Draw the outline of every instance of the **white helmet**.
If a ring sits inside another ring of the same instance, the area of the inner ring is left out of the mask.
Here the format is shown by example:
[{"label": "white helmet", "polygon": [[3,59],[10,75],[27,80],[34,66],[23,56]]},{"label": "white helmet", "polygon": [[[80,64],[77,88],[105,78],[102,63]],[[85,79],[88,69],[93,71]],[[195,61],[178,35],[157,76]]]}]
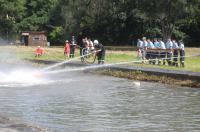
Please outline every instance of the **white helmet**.
[{"label": "white helmet", "polygon": [[94,44],[99,44],[98,40],[94,40]]}]

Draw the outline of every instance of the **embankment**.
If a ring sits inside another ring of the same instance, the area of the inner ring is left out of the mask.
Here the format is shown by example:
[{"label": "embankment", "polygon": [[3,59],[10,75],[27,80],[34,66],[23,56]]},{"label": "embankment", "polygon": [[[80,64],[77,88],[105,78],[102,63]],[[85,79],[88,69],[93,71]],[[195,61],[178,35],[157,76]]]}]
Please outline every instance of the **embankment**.
[{"label": "embankment", "polygon": [[[173,85],[184,86],[189,87],[200,88],[200,72],[195,72],[179,70],[169,70],[154,68],[146,68],[136,67],[125,65],[119,65],[117,66],[112,66],[106,67],[102,66],[101,68],[93,69],[87,68],[87,71],[99,74],[108,75],[117,77],[130,79],[142,81],[147,81],[156,82]],[[54,61],[36,60],[28,60],[29,62],[43,64],[48,65],[58,63]],[[67,66],[80,67],[88,66],[92,66],[94,65],[89,65],[78,62],[71,62],[66,64]]]}]

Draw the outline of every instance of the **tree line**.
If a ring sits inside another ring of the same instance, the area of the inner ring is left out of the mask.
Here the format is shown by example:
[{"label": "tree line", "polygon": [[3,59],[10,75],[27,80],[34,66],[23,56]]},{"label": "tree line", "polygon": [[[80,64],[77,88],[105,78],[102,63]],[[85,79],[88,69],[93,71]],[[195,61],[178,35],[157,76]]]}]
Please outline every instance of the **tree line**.
[{"label": "tree line", "polygon": [[33,0],[0,0],[0,37],[6,39],[19,39],[19,35],[21,31],[46,31],[50,43],[59,44],[63,43],[65,39],[69,39],[70,35],[73,34],[80,37],[88,36],[102,41],[107,44],[117,45],[130,44],[135,40],[144,36],[151,38],[162,38],[165,40],[170,37],[177,39],[181,39],[185,41],[187,46],[200,46],[200,0]]}]

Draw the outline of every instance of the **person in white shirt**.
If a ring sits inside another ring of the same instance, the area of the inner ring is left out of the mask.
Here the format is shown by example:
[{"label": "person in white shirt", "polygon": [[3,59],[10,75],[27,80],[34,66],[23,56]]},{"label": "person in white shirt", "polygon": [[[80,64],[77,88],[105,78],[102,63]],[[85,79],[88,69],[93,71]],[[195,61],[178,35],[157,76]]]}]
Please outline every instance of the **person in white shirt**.
[{"label": "person in white shirt", "polygon": [[[143,45],[142,58],[144,60],[146,59],[146,53],[148,42],[147,44],[146,37],[143,37]],[[144,62],[144,61],[143,61],[143,62]]]},{"label": "person in white shirt", "polygon": [[[158,38],[154,38],[154,43],[155,49],[160,49],[160,44],[157,39]],[[160,56],[160,55],[158,51],[154,52],[155,54],[155,60],[157,57],[158,61]],[[159,60],[158,62],[159,65]]]},{"label": "person in white shirt", "polygon": [[185,55],[184,44],[182,40],[179,41],[180,57],[180,65],[181,67],[185,67],[184,60],[185,62]]},{"label": "person in white shirt", "polygon": [[94,49],[94,45],[91,39],[90,38],[88,39],[89,49],[90,51],[94,51],[95,47]]},{"label": "person in white shirt", "polygon": [[137,45],[137,58],[139,61],[142,57],[143,51],[143,42],[139,39],[138,38]]},{"label": "person in white shirt", "polygon": [[[163,65],[165,65],[165,62],[166,58],[165,60],[166,56],[166,52],[165,51],[161,51],[159,57],[159,64],[158,62],[159,66],[161,64],[161,60],[163,60]],[[166,49],[165,44],[162,40],[163,39],[159,39],[158,41],[159,43],[159,47],[160,45],[159,49],[164,50]]]},{"label": "person in white shirt", "polygon": [[173,44],[170,38],[169,38],[166,44],[166,49],[170,50],[167,52],[167,61],[169,66],[173,65],[172,64],[172,50]]},{"label": "person in white shirt", "polygon": [[173,48],[172,46],[173,50],[173,65],[177,67],[178,67],[178,48],[179,48],[177,43],[176,40],[174,40],[172,41],[173,45]]},{"label": "person in white shirt", "polygon": [[[155,53],[152,51],[147,51],[147,59],[149,60],[149,64],[153,63],[154,65],[155,63]],[[150,39],[147,39],[148,44],[147,47],[147,48],[151,50],[151,49],[155,49],[155,47],[153,43]]]}]

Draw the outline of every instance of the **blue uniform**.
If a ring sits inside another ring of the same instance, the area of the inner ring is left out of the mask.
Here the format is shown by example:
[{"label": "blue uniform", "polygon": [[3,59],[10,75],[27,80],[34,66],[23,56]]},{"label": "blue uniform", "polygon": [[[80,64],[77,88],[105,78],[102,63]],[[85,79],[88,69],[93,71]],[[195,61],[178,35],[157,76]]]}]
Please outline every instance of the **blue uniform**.
[{"label": "blue uniform", "polygon": [[159,45],[161,46],[158,48],[162,49],[166,49],[165,44],[163,41],[160,41]]},{"label": "blue uniform", "polygon": [[170,51],[167,52],[167,59],[168,65],[169,65],[173,64],[171,62],[172,56],[172,52],[171,48],[172,50],[173,44],[171,40],[167,40],[169,41],[166,43],[166,49],[170,49]]},{"label": "blue uniform", "polygon": [[[160,63],[161,60],[163,60],[163,65],[165,65],[165,62],[166,52],[162,51],[161,53],[160,51],[159,59],[162,59],[158,61],[160,62],[158,63]],[[159,48],[163,50],[166,49],[165,43],[162,41],[160,41],[159,44],[160,47]]]},{"label": "blue uniform", "polygon": [[160,43],[156,41],[157,42],[154,42],[155,49],[156,48],[160,48]]},{"label": "blue uniform", "polygon": [[[151,59],[149,61],[150,65],[151,63],[156,64],[154,63],[155,61],[154,60],[156,55],[155,54],[153,51],[147,51],[147,56],[146,54],[147,59]],[[155,47],[153,43],[149,40],[147,46],[147,48],[152,49],[156,48]],[[153,59],[153,60],[152,61],[152,59]]]},{"label": "blue uniform", "polygon": [[173,41],[173,47],[172,48],[174,49],[173,56],[173,64],[174,66],[178,66],[178,47],[179,49],[177,42],[175,41]]},{"label": "blue uniform", "polygon": [[140,40],[138,40],[137,45],[138,48],[141,49],[143,48],[143,42]]},{"label": "blue uniform", "polygon": [[145,60],[146,56],[146,49],[148,44],[146,40],[144,40],[143,43],[143,48],[142,59]]}]

